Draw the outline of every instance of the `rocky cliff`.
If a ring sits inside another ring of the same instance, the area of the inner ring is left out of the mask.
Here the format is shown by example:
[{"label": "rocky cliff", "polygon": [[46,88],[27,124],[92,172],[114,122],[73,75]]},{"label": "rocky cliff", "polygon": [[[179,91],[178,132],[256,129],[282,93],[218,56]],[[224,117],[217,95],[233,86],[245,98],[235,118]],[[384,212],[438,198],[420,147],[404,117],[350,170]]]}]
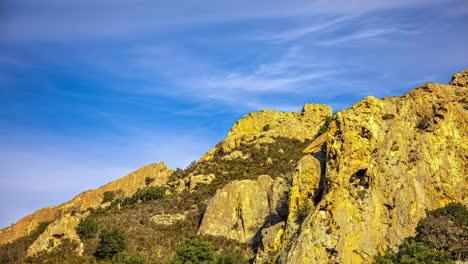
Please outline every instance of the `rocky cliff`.
[{"label": "rocky cliff", "polygon": [[[451,202],[460,202],[468,206],[468,141],[468,70],[454,75],[449,85],[427,83],[401,96],[380,99],[369,97],[333,115],[330,107],[312,104],[305,105],[302,113],[270,111],[266,110],[249,114],[235,124],[224,141],[205,154],[197,163],[184,170],[170,171],[163,163],[151,165],[98,189],[82,193],[74,199],[59,206],[46,208],[22,219],[15,225],[0,231],[0,244],[13,241],[29,233],[42,221],[54,221],[28,249],[29,256],[50,249],[50,244],[60,244],[61,237],[79,241],[74,230],[80,219],[91,213],[86,208],[106,207],[102,202],[104,191],[113,191],[123,198],[146,186],[145,177],[156,178],[151,186],[164,186],[167,196],[156,203],[121,208],[104,216],[96,216],[100,224],[109,223],[124,230],[132,230],[127,235],[136,242],[128,251],[143,256],[149,261],[155,257],[169,259],[176,243],[186,237],[199,236],[250,245],[255,251],[251,261],[257,263],[373,263],[376,255],[390,249],[397,249],[404,239],[415,234],[416,226],[427,210],[439,208]],[[76,249],[80,254],[86,251],[81,243]],[[221,252],[227,243],[218,245]],[[159,243],[153,243],[156,236]]]},{"label": "rocky cliff", "polygon": [[[416,226],[427,210],[438,208],[450,202],[468,203],[467,167],[468,109],[468,70],[454,76],[450,85],[427,83],[402,96],[380,99],[369,97],[334,115],[328,132],[318,137],[304,150],[305,154],[296,167],[290,192],[288,216],[285,222],[286,228],[276,228],[273,242],[275,250],[271,253],[271,241],[264,241],[264,252],[260,251],[257,255],[256,263],[272,262],[287,263],[371,263],[377,254],[401,244],[404,238],[414,235]],[[216,213],[210,211],[212,204],[227,205],[219,196],[227,198],[241,191],[224,189],[211,200],[200,228],[200,232],[210,231],[236,240],[236,226],[229,216],[236,216],[234,208],[249,207],[251,214],[256,214],[258,207],[250,206],[250,197],[257,197],[259,208],[264,208],[262,192],[250,187],[243,190],[254,190],[257,194],[244,194],[244,204],[239,205],[239,199],[230,202],[233,212],[215,220],[211,219]],[[241,119],[227,136],[243,135],[243,126],[247,135],[251,130],[252,125],[244,125]],[[213,222],[207,229],[205,221]],[[257,214],[259,218],[266,219],[262,214]],[[234,142],[238,137],[228,142]],[[282,241],[281,247],[277,242]]]},{"label": "rocky cliff", "polygon": [[[428,83],[402,96],[381,99],[370,97],[334,115],[329,131],[317,142],[313,142],[297,168],[291,193],[289,222],[283,237],[284,244],[277,254],[280,263],[370,263],[375,255],[389,248],[396,248],[405,238],[414,234],[417,223],[425,214],[425,210],[441,207],[450,202],[458,201],[467,204],[468,200],[467,170],[468,152],[467,71],[454,76],[451,85]],[[294,213],[297,206],[306,206],[309,213],[300,225],[293,224]]]}]

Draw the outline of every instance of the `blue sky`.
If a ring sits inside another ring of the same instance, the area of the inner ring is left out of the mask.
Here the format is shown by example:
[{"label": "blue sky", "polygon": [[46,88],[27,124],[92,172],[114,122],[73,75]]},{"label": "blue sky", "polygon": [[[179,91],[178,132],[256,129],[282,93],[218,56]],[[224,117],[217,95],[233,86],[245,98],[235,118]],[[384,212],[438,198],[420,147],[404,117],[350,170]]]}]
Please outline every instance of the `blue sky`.
[{"label": "blue sky", "polygon": [[245,114],[263,109],[299,111],[304,103],[328,104],[338,111],[369,95],[378,97],[397,96],[425,82],[448,83],[452,74],[468,67],[468,2],[464,0],[404,0],[382,1],[366,0],[262,1],[233,1],[75,0],[2,0],[0,4],[0,169],[0,227],[5,227],[40,208],[65,202],[85,190],[98,187],[150,163],[165,161],[171,168],[184,167],[222,140],[233,124]]}]

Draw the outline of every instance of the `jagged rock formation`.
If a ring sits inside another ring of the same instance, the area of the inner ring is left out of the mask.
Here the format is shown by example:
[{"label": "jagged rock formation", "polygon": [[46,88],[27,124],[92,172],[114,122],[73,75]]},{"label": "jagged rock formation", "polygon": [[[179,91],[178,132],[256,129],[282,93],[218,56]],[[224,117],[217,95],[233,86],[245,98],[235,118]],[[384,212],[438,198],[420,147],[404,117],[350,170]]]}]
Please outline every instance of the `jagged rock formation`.
[{"label": "jagged rock formation", "polygon": [[279,220],[281,216],[286,214],[283,202],[283,196],[286,186],[284,179],[280,178],[272,180],[270,176],[263,175],[258,177],[257,181],[250,180],[234,181],[226,185],[223,189],[219,190],[213,198],[209,201],[199,229],[198,233],[202,235],[210,235],[221,236],[244,243],[253,244],[257,243],[260,239],[260,235],[259,230],[275,218]]},{"label": "jagged rock formation", "polygon": [[102,205],[103,195],[105,191],[113,191],[122,197],[130,196],[137,191],[137,189],[146,187],[145,178],[150,177],[156,179],[149,186],[157,186],[165,184],[173,170],[167,170],[167,165],[164,163],[156,163],[144,167],[124,177],[109,183],[97,189],[87,191],[80,194],[71,200],[58,206],[48,207],[40,210],[19,220],[16,224],[10,227],[0,230],[0,245],[13,241],[32,232],[36,228],[40,222],[47,221],[55,221],[69,213],[85,211],[89,208],[96,208]]},{"label": "jagged rock formation", "polygon": [[49,251],[58,246],[65,239],[77,241],[78,245],[77,252],[80,256],[83,253],[84,247],[79,238],[75,230],[79,223],[81,217],[66,214],[48,226],[46,230],[39,236],[29,248],[27,254],[28,256],[32,256],[36,254],[45,250]]},{"label": "jagged rock formation", "polygon": [[177,221],[181,221],[185,220],[186,216],[183,214],[176,214],[172,215],[168,214],[161,214],[159,215],[155,215],[148,220],[158,225],[172,225],[176,223]]},{"label": "jagged rock formation", "polygon": [[[402,242],[404,238],[414,234],[417,223],[425,214],[425,210],[437,208],[454,201],[468,202],[467,163],[468,114],[461,102],[468,97],[468,87],[427,83],[400,97],[378,99],[371,96],[334,116],[322,152],[315,148],[314,156],[325,156],[320,178],[318,170],[321,158],[304,157],[297,170],[298,178],[307,179],[306,187],[302,187],[303,181],[296,181],[291,189],[302,188],[304,192],[292,192],[290,206],[294,207],[302,201],[314,205],[300,227],[288,226],[283,239],[286,243],[277,254],[280,263],[370,263],[375,255],[389,247],[394,248]],[[467,71],[454,77],[453,84],[462,84]]]},{"label": "jagged rock formation", "polygon": [[214,152],[220,148],[227,153],[244,142],[252,141],[255,137],[263,136],[256,143],[267,142],[271,142],[272,137],[284,137],[293,138],[301,140],[308,139],[315,137],[323,124],[326,117],[331,115],[332,111],[331,107],[325,105],[311,104],[306,104],[301,113],[293,112],[282,112],[270,110],[263,110],[257,113],[251,113],[245,116],[236,123],[227,135],[225,140],[202,157],[201,160],[211,159]]}]

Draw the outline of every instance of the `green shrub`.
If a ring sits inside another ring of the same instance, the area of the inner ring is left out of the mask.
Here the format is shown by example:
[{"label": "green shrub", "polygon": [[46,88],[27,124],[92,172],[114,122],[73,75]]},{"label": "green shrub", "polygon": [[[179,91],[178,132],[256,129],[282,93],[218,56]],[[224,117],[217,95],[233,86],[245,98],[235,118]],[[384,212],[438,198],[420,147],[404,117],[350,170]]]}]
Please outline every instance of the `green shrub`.
[{"label": "green shrub", "polygon": [[444,207],[431,211],[427,212],[427,217],[419,221],[417,228],[417,239],[427,244],[436,249],[450,252],[456,259],[465,261],[468,260],[468,242],[466,238],[468,237],[468,210],[462,203],[450,203]]},{"label": "green shrub", "polygon": [[99,207],[97,208],[93,210],[92,209],[92,213],[96,216],[102,215],[106,213],[108,210],[108,208]]},{"label": "green shrub", "polygon": [[180,264],[214,264],[216,259],[215,258],[214,249],[212,245],[208,242],[202,239],[195,238],[193,239],[188,239],[184,241],[178,246],[176,250],[177,256],[169,263]]},{"label": "green shrub", "polygon": [[325,119],[325,121],[321,128],[319,130],[317,134],[317,137],[328,131],[330,124],[332,120],[332,117],[331,116],[327,116]]},{"label": "green shrub", "polygon": [[155,178],[151,177],[146,177],[145,179],[145,183],[147,186],[155,180]]},{"label": "green shrub", "polygon": [[103,203],[107,202],[111,202],[113,201],[115,197],[115,193],[112,191],[105,191],[103,195],[103,201],[102,201]]},{"label": "green shrub", "polygon": [[100,240],[98,244],[95,252],[95,256],[100,259],[110,258],[119,253],[123,251],[126,247],[126,239],[124,234],[120,230],[116,229],[105,229],[101,231]]},{"label": "green shrub", "polygon": [[468,209],[462,204],[458,202],[459,203],[450,203],[445,206],[441,208],[430,211],[426,214],[436,216],[446,216],[448,217],[459,226],[464,228],[468,228]]},{"label": "green shrub", "polygon": [[117,207],[118,204],[123,204],[123,200],[119,198],[115,199],[115,200],[111,202],[111,204],[109,208],[113,209]]},{"label": "green shrub", "polygon": [[164,190],[162,188],[158,187],[147,187],[149,188],[142,189],[138,189],[136,193],[130,197],[128,197],[123,200],[123,204],[134,204],[140,201],[145,203],[154,200],[156,200],[164,198],[165,194]]},{"label": "green shrub", "polygon": [[39,223],[37,228],[36,229],[33,233],[34,238],[35,237],[39,237],[39,235],[41,235],[51,223],[51,221],[44,221]]},{"label": "green shrub", "polygon": [[422,131],[424,131],[430,127],[431,121],[430,117],[428,116],[423,116],[419,122],[417,123],[416,128]]},{"label": "green shrub", "polygon": [[271,128],[269,124],[268,124],[263,127],[263,131],[265,131],[265,132],[270,130]]},{"label": "green shrub", "polygon": [[454,262],[450,253],[430,248],[423,243],[422,242],[418,242],[412,238],[406,240],[402,246],[400,247],[400,251],[396,254],[392,252],[387,252],[386,254],[377,257],[376,262],[378,264],[399,264],[397,263],[406,264],[429,263],[434,264],[450,264],[454,263]]},{"label": "green shrub", "polygon": [[310,213],[312,209],[312,207],[307,201],[297,210],[296,215],[296,223],[301,224],[305,219]]},{"label": "green shrub", "polygon": [[468,259],[468,247],[466,238],[468,237],[468,210],[462,203],[451,203],[441,208],[427,212],[427,216],[420,220],[416,229],[417,233],[416,238],[408,238],[400,248],[399,252],[395,253],[392,250],[376,258],[376,263],[381,264],[406,263],[429,263],[433,264],[442,263],[454,263],[454,259],[465,261]]},{"label": "green shrub", "polygon": [[32,244],[45,230],[51,222],[49,221],[45,221],[39,223],[35,230],[28,235],[20,238],[14,241],[0,246],[0,263],[18,263],[19,259],[25,259],[28,249]]},{"label": "green shrub", "polygon": [[95,237],[96,232],[97,234],[98,229],[98,225],[96,221],[93,217],[86,217],[88,218],[81,219],[77,227],[76,228],[76,232],[79,236],[82,239],[86,239]]},{"label": "green shrub", "polygon": [[250,262],[249,261],[245,259],[243,255],[237,252],[229,251],[225,251],[221,253],[217,258],[216,264],[247,264]]}]

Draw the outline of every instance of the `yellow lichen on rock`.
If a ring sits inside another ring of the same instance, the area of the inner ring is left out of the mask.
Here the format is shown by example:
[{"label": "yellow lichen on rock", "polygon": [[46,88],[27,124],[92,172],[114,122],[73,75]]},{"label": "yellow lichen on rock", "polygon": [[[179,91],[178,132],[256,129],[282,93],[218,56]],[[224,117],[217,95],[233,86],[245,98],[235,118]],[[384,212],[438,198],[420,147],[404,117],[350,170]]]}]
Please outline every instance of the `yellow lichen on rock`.
[{"label": "yellow lichen on rock", "polygon": [[[329,183],[320,187],[318,191],[326,192],[321,199],[314,200],[317,204],[302,224],[300,231],[294,239],[289,241],[280,259],[280,263],[371,263],[376,254],[389,247],[394,248],[402,242],[404,238],[414,234],[417,223],[425,214],[425,210],[438,208],[449,202],[468,202],[467,181],[467,161],[468,112],[460,102],[464,98],[468,95],[468,87],[428,83],[400,97],[379,99],[370,97],[334,115],[325,143],[326,157],[326,173],[321,177]],[[301,161],[310,163],[309,167],[317,166],[317,160],[308,158]],[[317,178],[317,172],[308,172],[310,178]],[[291,203],[289,207],[296,207],[295,203]],[[300,164],[302,168],[308,164]]]},{"label": "yellow lichen on rock", "polygon": [[220,236],[240,242],[244,243],[253,244],[259,241],[258,232],[269,219],[268,218],[280,213],[278,204],[285,190],[285,183],[283,179],[279,178],[272,180],[270,176],[264,175],[258,177],[258,181],[250,180],[233,181],[217,192],[213,198],[209,201],[197,234]]},{"label": "yellow lichen on rock", "polygon": [[216,150],[220,148],[225,152],[229,152],[234,148],[240,146],[241,143],[251,141],[257,137],[263,139],[259,139],[254,143],[261,142],[268,142],[275,137],[287,137],[302,140],[314,138],[323,124],[326,117],[331,116],[332,110],[330,106],[315,104],[306,104],[301,113],[293,112],[282,112],[270,110],[263,110],[259,112],[246,115],[241,119],[237,121],[228,134],[223,142],[205,154],[199,161],[211,159]]},{"label": "yellow lichen on rock", "polygon": [[82,255],[84,248],[82,243],[75,230],[78,225],[80,221],[81,217],[77,216],[73,216],[69,214],[66,214],[59,219],[49,225],[46,229],[33,243],[29,248],[27,252],[27,256],[32,256],[40,252],[45,251],[50,251],[60,245],[64,239],[68,239],[77,243],[78,245],[76,252],[78,255]]}]

